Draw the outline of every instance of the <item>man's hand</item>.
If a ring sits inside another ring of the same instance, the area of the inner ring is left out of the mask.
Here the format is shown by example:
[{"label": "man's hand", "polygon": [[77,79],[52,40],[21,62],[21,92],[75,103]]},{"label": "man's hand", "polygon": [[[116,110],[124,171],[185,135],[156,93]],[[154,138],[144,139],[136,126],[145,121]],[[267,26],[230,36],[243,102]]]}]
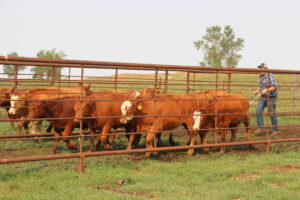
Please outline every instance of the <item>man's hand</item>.
[{"label": "man's hand", "polygon": [[270,90],[267,89],[263,89],[265,90],[261,90],[263,91],[260,93],[265,94]]},{"label": "man's hand", "polygon": [[260,91],[258,88],[253,94],[256,96]]}]

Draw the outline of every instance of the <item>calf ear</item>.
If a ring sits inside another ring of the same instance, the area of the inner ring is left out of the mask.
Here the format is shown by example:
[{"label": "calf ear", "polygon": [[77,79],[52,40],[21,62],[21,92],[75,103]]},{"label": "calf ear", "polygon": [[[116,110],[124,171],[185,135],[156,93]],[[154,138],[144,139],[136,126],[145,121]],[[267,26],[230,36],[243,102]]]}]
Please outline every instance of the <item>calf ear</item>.
[{"label": "calf ear", "polygon": [[138,103],[136,107],[138,111],[139,110],[142,110],[143,109],[142,102]]},{"label": "calf ear", "polygon": [[91,83],[89,83],[86,87],[85,85],[85,90],[89,90],[91,86]]},{"label": "calf ear", "polygon": [[157,94],[159,94],[161,90],[160,88],[156,88],[155,90]]},{"label": "calf ear", "polygon": [[46,107],[46,101],[41,101],[41,105],[42,107]]},{"label": "calf ear", "polygon": [[13,93],[15,91],[16,87],[17,86],[12,87],[8,92],[9,93]]}]

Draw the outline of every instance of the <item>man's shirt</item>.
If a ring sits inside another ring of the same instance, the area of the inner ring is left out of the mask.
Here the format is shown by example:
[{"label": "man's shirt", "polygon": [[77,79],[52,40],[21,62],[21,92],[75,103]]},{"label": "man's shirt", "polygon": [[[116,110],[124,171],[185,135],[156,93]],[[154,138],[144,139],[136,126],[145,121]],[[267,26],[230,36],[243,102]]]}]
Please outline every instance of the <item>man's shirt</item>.
[{"label": "man's shirt", "polygon": [[[271,73],[265,73],[262,77],[261,75],[259,81],[260,91],[261,91],[267,88],[274,87],[276,88],[275,90],[270,92],[270,97],[276,97],[278,92],[277,90],[277,85],[274,75]],[[270,82],[269,80],[270,77]],[[265,96],[267,96],[266,94]]]}]

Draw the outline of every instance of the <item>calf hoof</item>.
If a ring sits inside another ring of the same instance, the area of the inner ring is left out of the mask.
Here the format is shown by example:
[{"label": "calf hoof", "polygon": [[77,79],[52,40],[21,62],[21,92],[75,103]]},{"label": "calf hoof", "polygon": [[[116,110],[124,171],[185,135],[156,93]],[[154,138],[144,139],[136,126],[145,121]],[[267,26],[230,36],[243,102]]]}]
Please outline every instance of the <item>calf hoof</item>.
[{"label": "calf hoof", "polygon": [[176,146],[176,143],[173,141],[171,141],[170,144],[172,146]]},{"label": "calf hoof", "polygon": [[71,145],[66,146],[70,149],[77,150],[79,148],[77,146]]},{"label": "calf hoof", "polygon": [[88,152],[94,152],[95,150],[95,148],[93,147],[91,148],[89,148]]},{"label": "calf hoof", "polygon": [[96,146],[96,150],[100,150],[101,148],[101,143],[97,143]]},{"label": "calf hoof", "polygon": [[207,147],[202,149],[206,152],[210,151],[209,150],[209,148],[208,149]]},{"label": "calf hoof", "polygon": [[127,146],[126,150],[132,150],[132,147],[131,146]]},{"label": "calf hoof", "polygon": [[57,152],[55,151],[53,151],[53,150],[49,152],[49,155],[53,155]]},{"label": "calf hoof", "polygon": [[144,156],[144,158],[148,158],[152,155],[151,154],[150,152],[146,152]]},{"label": "calf hoof", "polygon": [[252,144],[250,144],[249,147],[250,150],[256,150],[255,146]]},{"label": "calf hoof", "polygon": [[104,144],[104,149],[108,150],[112,150],[113,149],[111,145],[106,144],[105,146]]},{"label": "calf hoof", "polygon": [[187,155],[192,156],[194,156],[194,149],[190,149],[189,151],[188,149]]},{"label": "calf hoof", "polygon": [[225,149],[221,149],[220,152],[222,154],[226,152],[226,150]]}]

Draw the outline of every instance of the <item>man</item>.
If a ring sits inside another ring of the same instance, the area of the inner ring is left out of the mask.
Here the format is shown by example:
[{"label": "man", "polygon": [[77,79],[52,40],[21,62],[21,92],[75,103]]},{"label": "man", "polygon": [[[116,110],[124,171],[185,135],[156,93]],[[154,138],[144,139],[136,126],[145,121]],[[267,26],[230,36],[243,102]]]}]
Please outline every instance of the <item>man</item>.
[{"label": "man", "polygon": [[265,71],[268,69],[267,64],[263,63],[257,67],[263,71],[260,73],[259,82],[259,87],[254,93],[256,96],[259,92],[261,96],[260,95],[259,101],[256,108],[256,115],[258,128],[259,129],[254,132],[256,135],[263,135],[267,132],[264,126],[263,113],[263,112],[266,106],[270,115],[272,126],[272,131],[271,135],[275,135],[279,134],[278,122],[276,112],[276,108],[277,92],[278,94],[277,88],[277,84],[275,79],[272,73],[269,73]]}]

